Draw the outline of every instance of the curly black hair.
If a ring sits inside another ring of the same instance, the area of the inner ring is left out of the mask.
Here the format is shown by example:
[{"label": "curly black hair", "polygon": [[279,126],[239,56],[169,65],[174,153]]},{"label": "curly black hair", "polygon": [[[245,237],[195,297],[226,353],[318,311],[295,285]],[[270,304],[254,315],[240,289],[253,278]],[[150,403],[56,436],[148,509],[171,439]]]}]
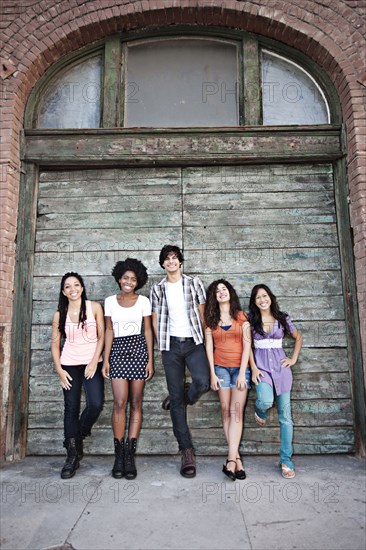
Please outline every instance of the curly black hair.
[{"label": "curly black hair", "polygon": [[135,290],[141,289],[146,283],[148,279],[147,269],[144,264],[140,261],[136,259],[132,258],[127,258],[123,261],[118,261],[115,265],[113,269],[111,274],[115,279],[121,289],[121,286],[119,282],[121,278],[127,271],[131,271],[135,273],[137,280],[137,285]]},{"label": "curly black hair", "polygon": [[225,279],[219,279],[212,282],[207,289],[206,298],[206,303],[204,313],[204,317],[206,326],[214,330],[219,325],[220,317],[220,309],[216,294],[216,291],[219,284],[223,284],[228,289],[230,296],[230,316],[237,321],[238,314],[241,310],[240,302],[237,294],[233,286]]},{"label": "curly black hair", "polygon": [[255,331],[265,337],[264,330],[262,324],[262,320],[260,311],[258,307],[255,302],[258,291],[262,289],[267,293],[271,301],[270,309],[273,316],[283,327],[286,334],[291,335],[286,318],[288,314],[280,310],[278,305],[276,297],[266,284],[258,284],[253,287],[250,298],[249,305],[249,321],[251,325]]},{"label": "curly black hair", "polygon": [[174,253],[177,257],[181,265],[184,261],[184,259],[183,254],[179,247],[174,245],[166,245],[161,249],[159,257],[159,263],[162,268],[163,268],[163,264],[167,257],[170,253]]},{"label": "curly black hair", "polygon": [[70,277],[76,278],[79,282],[83,289],[81,297],[81,305],[80,309],[78,323],[78,327],[82,322],[82,328],[84,328],[85,322],[87,317],[86,314],[86,303],[87,297],[84,282],[82,278],[78,273],[74,272],[67,272],[62,278],[60,286],[59,299],[58,304],[59,320],[59,324],[58,328],[63,338],[66,338],[66,333],[65,328],[66,320],[68,309],[69,302],[67,297],[63,294],[64,287],[66,280]]}]

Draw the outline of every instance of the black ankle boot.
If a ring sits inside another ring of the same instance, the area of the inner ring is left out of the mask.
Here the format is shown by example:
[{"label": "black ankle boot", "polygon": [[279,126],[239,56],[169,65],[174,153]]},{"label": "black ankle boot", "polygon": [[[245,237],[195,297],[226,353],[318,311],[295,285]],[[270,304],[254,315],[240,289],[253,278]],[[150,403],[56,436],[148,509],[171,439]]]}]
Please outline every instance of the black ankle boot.
[{"label": "black ankle boot", "polygon": [[114,438],[115,458],[114,465],[112,471],[112,476],[117,479],[124,477],[125,473],[125,467],[124,442],[122,438],[120,442],[117,438]]},{"label": "black ankle boot", "polygon": [[79,461],[83,458],[84,454],[83,453],[83,438],[81,435],[80,437],[76,439],[76,445],[77,453]]},{"label": "black ankle boot", "polygon": [[127,439],[125,449],[125,477],[130,480],[136,478],[137,472],[135,462],[135,455],[137,443],[137,438],[131,438],[131,440]]},{"label": "black ankle boot", "polygon": [[61,472],[61,479],[67,479],[73,477],[76,471],[79,466],[79,461],[76,443],[76,438],[70,438],[65,440],[64,445],[67,450],[67,457],[64,465]]}]

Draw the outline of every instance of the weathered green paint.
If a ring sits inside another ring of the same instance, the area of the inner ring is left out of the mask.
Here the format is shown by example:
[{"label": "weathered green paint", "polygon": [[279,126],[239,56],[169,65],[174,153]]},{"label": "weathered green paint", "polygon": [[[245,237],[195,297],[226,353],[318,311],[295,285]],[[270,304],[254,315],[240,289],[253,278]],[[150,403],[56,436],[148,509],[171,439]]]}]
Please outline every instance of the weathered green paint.
[{"label": "weathered green paint", "polygon": [[24,456],[26,444],[26,436],[28,401],[28,382],[30,358],[32,313],[32,289],[33,281],[29,274],[33,274],[35,233],[37,201],[38,169],[33,165],[22,164],[22,168],[19,199],[19,207],[17,230],[16,270],[13,322],[12,330],[8,332],[12,342],[12,368],[10,376],[11,383],[9,389],[8,414],[8,443],[7,448],[12,450],[14,457]]},{"label": "weathered green paint", "polygon": [[[352,407],[348,369],[346,333],[331,165],[285,165],[273,164],[266,166],[247,166],[167,168],[121,168],[48,172],[41,172],[34,276],[32,354],[30,385],[29,452],[39,453],[53,425],[57,433],[62,431],[62,395],[49,353],[51,317],[56,306],[60,278],[65,270],[74,269],[82,273],[90,297],[101,302],[109,295],[119,290],[109,272],[116,261],[129,255],[137,255],[149,269],[149,284],[141,293],[148,295],[150,285],[161,278],[163,273],[157,261],[161,243],[170,242],[185,246],[185,272],[198,273],[206,285],[214,279],[224,275],[234,284],[246,310],[251,286],[261,281],[269,284],[278,297],[281,307],[290,313],[304,337],[304,347],[294,371],[293,403],[296,434],[304,433],[304,441],[297,437],[297,452],[339,452],[352,450]],[[139,452],[176,452],[176,443],[171,431],[170,416],[161,410],[161,401],[167,391],[159,352],[155,351],[156,376],[146,387],[144,397],[144,421]],[[217,395],[209,392],[187,413],[197,438],[197,450],[201,453],[222,453],[224,446]],[[253,389],[246,410],[243,447],[254,453],[276,452],[278,432],[274,411],[266,434],[259,433],[252,417],[254,394]],[[88,445],[90,452],[111,452],[112,431],[109,427],[112,404],[111,387],[106,383],[106,406]],[[61,443],[54,442],[51,452],[62,453]],[[307,435],[312,426],[318,431],[312,442]],[[289,353],[293,344],[286,342]],[[152,446],[152,433],[157,437]]]},{"label": "weathered green paint", "polygon": [[335,164],[335,197],[337,212],[338,229],[340,245],[340,254],[342,265],[342,282],[345,301],[345,317],[347,321],[347,333],[348,347],[354,351],[349,356],[349,362],[352,390],[352,397],[354,404],[354,417],[356,436],[356,451],[362,456],[366,456],[366,400],[364,376],[362,361],[357,294],[353,257],[353,242],[350,232],[350,223],[348,201],[348,190],[346,184],[346,164],[344,159]]},{"label": "weathered green paint", "polygon": [[124,164],[132,166],[170,164],[190,165],[213,164],[241,164],[258,160],[262,163],[267,162],[295,161],[302,162],[307,160],[328,162],[343,156],[340,141],[339,126],[327,126],[285,127],[259,127],[244,131],[240,129],[225,129],[220,131],[207,129],[187,132],[183,130],[85,130],[81,131],[27,130],[23,159],[49,166],[62,164],[73,166],[79,166],[86,163],[113,166]]},{"label": "weathered green paint", "polygon": [[104,128],[120,126],[118,114],[119,110],[119,104],[121,95],[120,84],[121,62],[121,43],[119,35],[114,35],[107,38],[105,43],[104,58],[103,96],[102,119],[102,127]]},{"label": "weathered green paint", "polygon": [[243,71],[244,75],[244,111],[245,115],[244,120],[245,120],[244,125],[260,125],[262,122],[262,94],[261,85],[260,62],[260,54],[258,42],[254,37],[245,37],[244,42],[244,48],[243,61],[244,67]]}]

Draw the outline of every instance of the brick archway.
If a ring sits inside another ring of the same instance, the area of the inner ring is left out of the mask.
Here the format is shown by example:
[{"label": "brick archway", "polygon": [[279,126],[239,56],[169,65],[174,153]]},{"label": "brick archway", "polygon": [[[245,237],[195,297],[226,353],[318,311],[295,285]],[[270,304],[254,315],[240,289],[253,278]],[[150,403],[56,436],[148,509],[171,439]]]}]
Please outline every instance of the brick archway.
[{"label": "brick archway", "polygon": [[209,0],[185,1],[178,7],[173,0],[160,0],[147,2],[116,0],[113,7],[103,8],[103,3],[97,0],[85,2],[64,0],[55,4],[29,0],[8,10],[3,16],[3,34],[7,42],[2,51],[3,102],[2,131],[2,187],[4,200],[2,206],[3,276],[0,289],[3,308],[1,352],[4,366],[1,382],[3,408],[1,431],[3,436],[1,456],[14,454],[11,425],[7,426],[6,408],[11,407],[14,385],[9,333],[13,314],[12,291],[14,284],[15,247],[17,219],[14,214],[17,210],[21,166],[20,159],[20,139],[26,102],[33,87],[48,67],[64,55],[113,33],[130,31],[141,28],[182,24],[233,28],[263,35],[282,42],[303,52],[326,72],[333,83],[340,99],[347,136],[347,159],[352,227],[354,234],[354,251],[364,359],[366,355],[365,321],[366,317],[365,295],[366,283],[364,276],[366,268],[365,191],[361,187],[365,179],[366,164],[363,146],[366,126],[363,103],[365,96],[366,75],[361,54],[364,44],[361,32],[362,17],[361,8],[349,6],[349,2],[339,1],[335,8],[331,2],[328,7],[319,1],[308,1],[304,6],[277,0],[268,0],[264,7],[260,1],[249,2]]}]

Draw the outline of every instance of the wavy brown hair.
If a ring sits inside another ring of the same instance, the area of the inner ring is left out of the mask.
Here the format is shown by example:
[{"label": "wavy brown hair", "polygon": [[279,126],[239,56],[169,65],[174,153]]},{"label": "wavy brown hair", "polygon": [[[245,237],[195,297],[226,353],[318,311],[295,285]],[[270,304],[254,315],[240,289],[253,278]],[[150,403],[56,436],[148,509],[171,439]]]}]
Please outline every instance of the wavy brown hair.
[{"label": "wavy brown hair", "polygon": [[230,297],[230,316],[237,321],[238,314],[241,310],[240,302],[237,294],[233,286],[225,279],[219,279],[212,282],[209,286],[207,290],[206,302],[204,314],[205,323],[207,327],[214,329],[218,326],[220,319],[220,309],[216,294],[217,288],[219,284],[223,284],[228,289]]}]

